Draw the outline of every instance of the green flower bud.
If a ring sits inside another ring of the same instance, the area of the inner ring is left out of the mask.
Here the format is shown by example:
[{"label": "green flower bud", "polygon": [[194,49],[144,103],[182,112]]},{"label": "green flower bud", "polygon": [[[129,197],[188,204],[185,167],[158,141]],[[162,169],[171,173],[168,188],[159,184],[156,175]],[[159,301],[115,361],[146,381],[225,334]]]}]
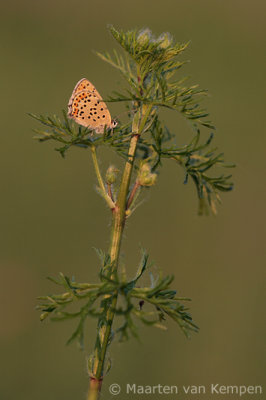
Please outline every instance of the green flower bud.
[{"label": "green flower bud", "polygon": [[106,172],[106,181],[108,184],[112,184],[116,182],[117,176],[117,175],[119,171],[115,166],[111,165],[111,167],[110,165]]},{"label": "green flower bud", "polygon": [[151,169],[150,165],[146,163],[147,164],[144,164],[140,167],[138,175],[138,181],[141,186],[151,186],[155,184],[156,183],[157,175],[158,174],[152,173],[151,174]]}]

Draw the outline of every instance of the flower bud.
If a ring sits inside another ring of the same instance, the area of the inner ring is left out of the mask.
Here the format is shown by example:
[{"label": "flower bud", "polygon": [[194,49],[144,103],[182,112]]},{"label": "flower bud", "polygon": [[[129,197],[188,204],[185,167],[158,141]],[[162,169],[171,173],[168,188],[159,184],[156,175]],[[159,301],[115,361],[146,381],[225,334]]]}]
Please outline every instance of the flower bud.
[{"label": "flower bud", "polygon": [[164,49],[165,49],[171,45],[173,40],[170,34],[168,33],[163,33],[163,34],[159,36],[158,40],[159,44],[159,48]]},{"label": "flower bud", "polygon": [[152,36],[151,33],[151,32],[148,28],[143,30],[139,33],[139,34],[137,38],[137,40],[140,45],[144,45],[148,43]]},{"label": "flower bud", "polygon": [[146,163],[147,164],[144,164],[140,167],[138,175],[138,181],[141,186],[151,186],[155,184],[157,178],[157,174],[153,173],[151,173],[151,169],[150,165]]},{"label": "flower bud", "polygon": [[106,181],[108,184],[112,184],[116,182],[117,176],[117,175],[119,171],[115,166],[111,165],[111,167],[110,165],[106,172]]}]

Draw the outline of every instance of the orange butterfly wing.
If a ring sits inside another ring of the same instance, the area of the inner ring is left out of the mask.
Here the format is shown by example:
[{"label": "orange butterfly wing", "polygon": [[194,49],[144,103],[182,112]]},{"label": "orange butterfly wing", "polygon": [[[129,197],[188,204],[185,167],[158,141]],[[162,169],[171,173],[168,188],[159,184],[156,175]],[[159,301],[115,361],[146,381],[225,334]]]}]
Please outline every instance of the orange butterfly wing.
[{"label": "orange butterfly wing", "polygon": [[108,129],[112,127],[111,115],[106,105],[102,100],[102,98],[99,93],[93,85],[85,78],[82,78],[76,85],[73,91],[68,104],[68,116],[73,119],[79,124],[95,130],[96,133],[104,133],[104,127],[106,126]]}]

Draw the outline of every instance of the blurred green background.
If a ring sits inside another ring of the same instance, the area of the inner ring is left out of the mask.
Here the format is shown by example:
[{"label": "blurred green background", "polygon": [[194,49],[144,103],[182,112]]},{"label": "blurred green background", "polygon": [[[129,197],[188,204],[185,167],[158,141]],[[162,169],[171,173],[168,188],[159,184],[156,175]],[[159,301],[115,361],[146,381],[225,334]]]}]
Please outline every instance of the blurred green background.
[{"label": "blurred green background", "polygon": [[[142,345],[134,340],[124,344],[114,343],[111,350],[113,368],[105,380],[102,399],[111,399],[108,388],[112,382],[146,384],[185,385],[218,383],[228,385],[262,385],[265,375],[265,119],[265,2],[259,0],[247,1],[192,0],[180,1],[163,0],[127,1],[19,1],[9,0],[0,4],[1,60],[0,68],[1,108],[1,251],[0,256],[1,278],[1,371],[0,398],[4,400],[84,399],[88,384],[85,357],[94,344],[96,331],[95,320],[88,325],[86,353],[79,352],[74,345],[65,348],[65,342],[74,328],[72,324],[39,323],[39,314],[34,310],[37,295],[54,292],[54,286],[44,278],[60,271],[75,275],[78,281],[96,280],[99,262],[92,247],[108,248],[110,216],[103,202],[95,192],[95,180],[89,153],[79,149],[70,150],[65,161],[53,150],[54,144],[40,144],[32,139],[32,129],[39,126],[26,113],[60,113],[66,106],[75,83],[84,76],[92,81],[103,97],[124,83],[118,73],[99,59],[91,50],[110,50],[114,43],[106,28],[108,22],[121,29],[149,27],[156,35],[169,30],[179,42],[192,41],[183,57],[192,60],[179,74],[191,75],[194,82],[209,90],[211,96],[205,103],[217,128],[215,142],[226,155],[226,160],[238,163],[234,173],[235,191],[225,195],[217,217],[198,217],[196,195],[193,186],[183,186],[183,172],[170,163],[165,163],[158,185],[147,194],[147,199],[128,222],[123,248],[127,268],[133,276],[140,254],[140,245],[146,248],[157,266],[176,276],[175,285],[181,295],[192,297],[191,312],[202,330],[188,341],[174,324],[169,322],[167,332],[141,327]],[[181,134],[180,144],[192,137],[188,125],[173,113],[167,113],[168,124]],[[121,163],[112,152],[102,151],[101,167],[106,168],[112,162]],[[200,399],[225,398],[207,394],[200,396],[178,396],[183,399]],[[110,105],[112,116],[124,110],[120,105]],[[248,398],[264,398],[251,394]]]}]

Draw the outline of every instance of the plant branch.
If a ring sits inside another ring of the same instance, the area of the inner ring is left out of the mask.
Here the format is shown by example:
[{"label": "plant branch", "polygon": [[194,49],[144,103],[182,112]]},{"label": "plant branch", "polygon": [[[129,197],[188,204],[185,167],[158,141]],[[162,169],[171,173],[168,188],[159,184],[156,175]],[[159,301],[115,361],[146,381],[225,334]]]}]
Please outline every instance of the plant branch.
[{"label": "plant branch", "polygon": [[[116,206],[113,213],[113,217],[111,235],[111,243],[109,252],[110,260],[110,276],[112,277],[117,269],[120,250],[126,214],[126,204],[135,156],[139,134],[134,133],[132,136],[129,147],[127,160],[125,166],[119,192]],[[118,292],[116,290],[112,295],[107,297],[102,301],[101,306],[103,310],[103,314],[99,318],[92,370],[88,400],[97,399],[97,391],[95,391],[95,380],[99,382],[103,379],[105,357],[108,345],[110,340],[111,330],[116,308]],[[100,385],[98,385],[98,393],[100,390]]]},{"label": "plant branch", "polygon": [[106,201],[108,205],[111,209],[114,209],[115,208],[115,204],[112,199],[107,193],[106,190],[101,174],[98,163],[96,151],[96,147],[94,146],[89,147],[91,148],[92,158],[96,174],[99,185],[100,192]]},{"label": "plant branch", "polygon": [[130,193],[130,195],[128,199],[127,206],[127,210],[128,210],[132,203],[135,197],[136,193],[140,186],[140,184],[138,180],[137,179]]},{"label": "plant branch", "polygon": [[107,188],[108,194],[112,201],[114,201],[114,198],[112,190],[112,185],[109,183],[107,183]]}]

